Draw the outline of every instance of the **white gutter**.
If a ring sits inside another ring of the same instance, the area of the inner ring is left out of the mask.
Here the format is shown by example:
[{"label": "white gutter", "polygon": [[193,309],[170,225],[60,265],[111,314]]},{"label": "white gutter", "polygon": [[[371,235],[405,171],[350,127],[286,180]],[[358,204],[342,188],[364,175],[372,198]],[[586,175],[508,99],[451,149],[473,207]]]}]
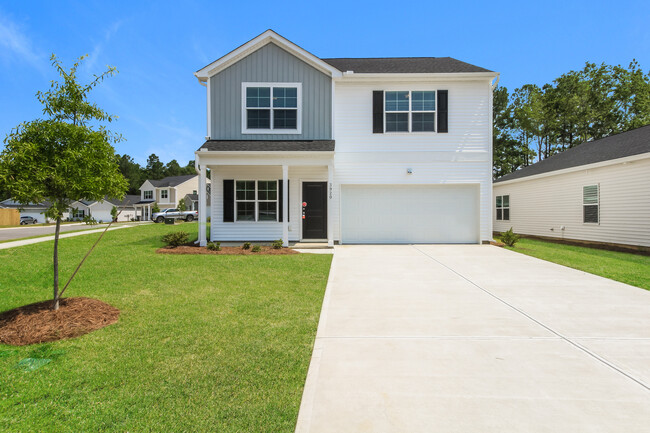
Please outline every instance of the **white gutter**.
[{"label": "white gutter", "polygon": [[500,73],[497,73],[496,80],[492,85],[492,89],[494,92],[494,90],[497,86],[500,80]]}]

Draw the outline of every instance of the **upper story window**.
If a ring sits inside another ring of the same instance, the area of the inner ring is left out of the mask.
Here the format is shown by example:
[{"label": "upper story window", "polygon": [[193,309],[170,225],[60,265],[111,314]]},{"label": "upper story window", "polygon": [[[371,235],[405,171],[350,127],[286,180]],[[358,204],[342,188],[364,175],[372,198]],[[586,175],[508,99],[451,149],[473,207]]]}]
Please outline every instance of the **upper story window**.
[{"label": "upper story window", "polygon": [[297,134],[301,133],[302,106],[301,83],[242,83],[242,133],[249,134]]},{"label": "upper story window", "polygon": [[505,195],[501,196],[496,196],[496,219],[499,220],[509,221],[509,195]]},{"label": "upper story window", "polygon": [[161,190],[161,199],[168,199],[168,190],[164,189],[165,190]]},{"label": "upper story window", "polygon": [[436,105],[436,91],[385,91],[385,132],[435,132]]},{"label": "upper story window", "polygon": [[143,198],[144,200],[148,200],[153,199],[153,192],[152,190],[148,190],[143,192]]}]

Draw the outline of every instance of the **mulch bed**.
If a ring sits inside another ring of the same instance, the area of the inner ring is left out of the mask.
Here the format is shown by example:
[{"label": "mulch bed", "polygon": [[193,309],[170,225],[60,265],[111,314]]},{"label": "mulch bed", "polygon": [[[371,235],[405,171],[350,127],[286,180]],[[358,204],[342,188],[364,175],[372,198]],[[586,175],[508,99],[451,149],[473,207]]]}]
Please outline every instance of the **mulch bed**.
[{"label": "mulch bed", "polygon": [[50,300],[24,306],[0,313],[0,343],[19,346],[60,340],[77,337],[117,322],[120,312],[117,308],[96,299],[81,297],[60,299],[59,310],[55,311],[51,309],[52,301]]},{"label": "mulch bed", "polygon": [[217,251],[209,250],[205,247],[201,247],[193,245],[184,245],[173,248],[169,247],[159,248],[156,252],[160,254],[196,254],[219,255],[283,255],[300,254],[300,253],[292,249],[287,248],[275,249],[270,246],[261,246],[261,251],[253,253],[251,249],[244,249],[240,246],[236,247],[221,247],[221,251]]}]

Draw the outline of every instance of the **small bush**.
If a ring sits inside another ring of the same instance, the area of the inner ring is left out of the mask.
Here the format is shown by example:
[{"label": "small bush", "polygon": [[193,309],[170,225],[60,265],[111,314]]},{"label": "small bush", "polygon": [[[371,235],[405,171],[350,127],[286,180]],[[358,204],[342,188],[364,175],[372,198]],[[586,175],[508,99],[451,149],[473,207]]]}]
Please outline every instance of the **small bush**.
[{"label": "small bush", "polygon": [[510,247],[514,247],[514,246],[518,241],[521,237],[513,232],[512,226],[509,230],[503,233],[502,234],[500,238],[502,242],[506,245]]},{"label": "small bush", "polygon": [[254,252],[259,252],[261,251],[261,247],[260,245],[256,245],[252,247],[251,251]]},{"label": "small bush", "polygon": [[173,248],[187,243],[189,239],[189,233],[182,231],[172,232],[167,234],[162,237],[162,241],[166,243],[169,246]]},{"label": "small bush", "polygon": [[87,215],[83,217],[83,222],[84,222],[88,225],[96,225],[97,223],[97,221],[92,217]]},{"label": "small bush", "polygon": [[283,246],[283,241],[282,239],[278,239],[278,240],[273,241],[272,245],[273,249],[281,249]]},{"label": "small bush", "polygon": [[251,248],[251,243],[249,242],[245,242],[242,247],[245,251],[246,250]]},{"label": "small bush", "polygon": [[212,243],[214,242],[209,242],[206,247],[208,250],[213,251],[221,251],[221,249],[220,242]]}]

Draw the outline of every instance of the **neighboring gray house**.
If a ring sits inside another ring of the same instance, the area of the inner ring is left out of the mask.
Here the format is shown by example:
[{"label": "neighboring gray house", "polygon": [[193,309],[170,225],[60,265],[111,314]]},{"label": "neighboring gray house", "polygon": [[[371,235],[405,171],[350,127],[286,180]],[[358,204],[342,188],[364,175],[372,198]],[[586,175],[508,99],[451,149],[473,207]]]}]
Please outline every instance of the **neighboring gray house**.
[{"label": "neighboring gray house", "polygon": [[[492,93],[498,73],[448,57],[392,58],[319,58],[270,29],[194,73],[207,92],[207,139],[194,154],[200,174],[198,188],[200,244],[207,244],[206,219],[211,218],[210,240],[250,240],[317,241],[348,243],[488,243],[492,238],[491,200],[492,196]],[[205,199],[208,169],[212,175],[211,205]]]},{"label": "neighboring gray house", "polygon": [[503,232],[511,228],[517,233],[542,237],[593,242],[650,250],[650,124],[627,132],[584,143],[502,177],[494,182],[494,205],[492,211],[495,231]]}]

